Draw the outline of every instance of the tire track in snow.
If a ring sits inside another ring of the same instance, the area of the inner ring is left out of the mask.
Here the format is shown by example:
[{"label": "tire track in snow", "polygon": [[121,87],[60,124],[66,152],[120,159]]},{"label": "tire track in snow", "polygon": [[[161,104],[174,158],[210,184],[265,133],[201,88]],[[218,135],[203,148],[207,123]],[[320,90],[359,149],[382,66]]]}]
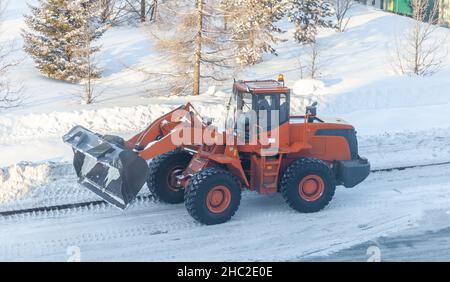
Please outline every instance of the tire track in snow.
[{"label": "tire track in snow", "polygon": [[[86,208],[90,208],[99,206],[108,205],[104,200],[100,200],[98,201],[93,201],[67,204],[51,206],[47,206],[34,208],[15,210],[4,211],[0,212],[0,217],[8,217],[20,215],[25,214],[36,215],[67,210],[81,209]],[[404,166],[388,168],[377,169],[371,170],[371,173],[398,171],[409,169],[418,168],[437,166],[446,165],[450,164],[450,162],[440,162],[442,163],[416,165]],[[155,202],[154,198],[150,195],[148,196],[137,196],[137,202]]]},{"label": "tire track in snow", "polygon": [[450,164],[450,160],[449,162],[442,162],[430,164],[423,164],[415,165],[403,166],[388,168],[384,168],[371,170],[371,173],[385,172],[398,171],[409,169],[418,168],[431,167],[435,166],[448,165]]},{"label": "tire track in snow", "polygon": [[[407,228],[419,218],[425,205],[431,208],[441,206],[447,201],[439,195],[448,189],[443,184],[448,182],[448,165],[437,170],[432,167],[410,170],[381,172],[366,182],[361,188],[354,191],[347,189],[339,189],[336,197],[329,208],[318,214],[300,214],[287,207],[279,196],[271,197],[262,197],[254,193],[245,193],[241,207],[233,221],[220,226],[203,226],[194,221],[179,204],[175,206],[158,203],[152,205],[145,201],[137,203],[124,212],[106,204],[99,206],[33,215],[27,214],[5,217],[2,223],[4,234],[0,234],[0,260],[64,260],[66,248],[70,246],[80,246],[87,260],[128,259],[172,260],[189,259],[198,260],[200,255],[209,259],[265,259],[282,260],[297,259],[309,253],[320,255],[330,251],[349,247],[372,238]],[[432,199],[432,203],[418,202],[424,192]],[[433,184],[422,177],[430,174]],[[395,192],[393,188],[406,192],[402,194]],[[396,210],[393,214],[388,210],[394,206]],[[15,236],[7,235],[9,229]],[[253,233],[259,236],[244,236]],[[431,194],[425,191],[430,188]]]},{"label": "tire track in snow", "polygon": [[[47,206],[34,208],[15,210],[4,211],[0,212],[0,217],[7,217],[24,214],[30,214],[34,215],[39,214],[43,214],[51,212],[55,212],[65,210],[69,210],[86,208],[100,206],[104,205],[108,205],[108,203],[102,200],[97,201],[92,201],[59,205],[51,206]],[[387,168],[371,170],[371,173],[387,172],[398,171],[409,169],[429,167],[445,165],[449,165],[450,162],[439,162],[441,163],[429,164],[424,164]],[[154,198],[150,195],[148,196],[138,196],[137,199],[138,202],[154,202]]]},{"label": "tire track in snow", "polygon": [[[165,204],[158,204],[167,215],[165,221],[161,221],[143,226],[140,225],[120,227],[122,226],[111,226],[99,231],[95,230],[82,230],[81,233],[67,236],[63,238],[30,241],[17,243],[5,246],[0,246],[0,253],[2,257],[25,257],[30,250],[35,250],[37,246],[44,252],[47,250],[64,250],[69,246],[79,246],[86,242],[97,244],[107,241],[125,241],[135,237],[142,237],[155,236],[179,230],[187,229],[201,226],[201,224],[192,220],[186,220],[187,216],[179,216],[183,211],[182,209],[174,210],[169,214],[164,210],[172,209],[173,205]],[[72,212],[80,216],[79,211],[86,211],[91,212],[94,210],[99,213],[108,210],[119,210],[104,203],[103,205],[97,206],[87,206],[83,208],[74,208],[63,215],[68,216]],[[144,198],[136,205],[127,210],[128,215],[134,215],[140,217],[145,217],[145,209],[151,201],[148,196],[144,202]],[[48,213],[35,213],[25,218],[35,220],[41,216],[43,220],[48,219]],[[55,226],[55,232],[61,227]],[[15,217],[15,219],[20,219],[20,217]],[[101,226],[101,218],[99,224]]]}]

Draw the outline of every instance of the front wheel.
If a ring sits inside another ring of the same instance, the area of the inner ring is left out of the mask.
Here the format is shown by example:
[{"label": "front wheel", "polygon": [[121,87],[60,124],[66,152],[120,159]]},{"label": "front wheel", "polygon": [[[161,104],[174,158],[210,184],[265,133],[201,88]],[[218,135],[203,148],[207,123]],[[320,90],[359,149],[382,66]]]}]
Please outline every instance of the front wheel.
[{"label": "front wheel", "polygon": [[193,218],[202,223],[208,225],[220,224],[230,220],[237,210],[239,206],[241,198],[241,189],[238,180],[228,171],[218,168],[212,167],[201,171],[192,177],[185,192],[185,201],[186,209]]},{"label": "front wheel", "polygon": [[280,189],[281,194],[290,207],[300,212],[307,213],[317,212],[325,208],[329,203],[333,197],[335,192],[335,181],[331,169],[321,160],[309,158],[295,160],[287,169],[282,178]]},{"label": "front wheel", "polygon": [[181,175],[188,165],[192,157],[188,152],[178,149],[156,157],[150,162],[149,169],[149,177],[147,183],[150,193],[163,202],[173,204],[182,203],[184,199],[184,189],[177,181],[177,176]]}]

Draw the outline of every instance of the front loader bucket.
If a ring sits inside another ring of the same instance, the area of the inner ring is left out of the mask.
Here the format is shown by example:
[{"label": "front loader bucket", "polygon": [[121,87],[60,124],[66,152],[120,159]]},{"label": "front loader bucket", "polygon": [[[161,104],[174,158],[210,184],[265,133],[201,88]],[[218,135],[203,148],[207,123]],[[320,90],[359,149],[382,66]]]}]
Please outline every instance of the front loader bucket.
[{"label": "front loader bucket", "polygon": [[74,157],[73,164],[77,175],[79,179],[79,183],[91,190],[108,202],[120,208],[124,209],[134,200],[144,184],[147,180],[148,170],[147,162],[139,156],[133,151],[125,148],[117,142],[107,141],[103,136],[96,134],[81,126],[76,126],[70,132],[63,136],[63,141],[71,145],[74,151]]}]

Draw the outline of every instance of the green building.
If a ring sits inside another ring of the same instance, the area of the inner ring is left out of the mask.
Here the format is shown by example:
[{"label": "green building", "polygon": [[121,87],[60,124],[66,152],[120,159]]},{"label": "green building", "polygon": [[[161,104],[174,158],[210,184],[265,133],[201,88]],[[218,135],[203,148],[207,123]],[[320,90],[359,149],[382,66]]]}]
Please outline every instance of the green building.
[{"label": "green building", "polygon": [[450,28],[450,0],[443,0],[442,3],[441,15],[442,23],[446,23],[448,28],[449,26]]},{"label": "green building", "polygon": [[[382,5],[382,9],[403,15],[412,16],[412,9],[410,4],[410,0],[384,0]],[[450,23],[450,0],[430,0],[430,7],[434,6],[435,1],[439,1],[439,24],[449,27]]]},{"label": "green building", "polygon": [[407,15],[411,16],[412,14],[412,9],[410,5],[410,1],[408,0],[385,0],[384,3],[384,9],[398,14]]}]

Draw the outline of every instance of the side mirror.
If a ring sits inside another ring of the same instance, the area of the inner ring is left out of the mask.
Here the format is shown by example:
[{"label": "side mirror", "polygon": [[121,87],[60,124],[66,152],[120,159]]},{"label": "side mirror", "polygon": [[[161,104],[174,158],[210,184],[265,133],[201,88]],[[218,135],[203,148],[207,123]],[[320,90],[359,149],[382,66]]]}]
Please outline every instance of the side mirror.
[{"label": "side mirror", "polygon": [[316,116],[317,114],[317,107],[318,103],[316,102],[314,102],[311,106],[307,106],[306,109],[306,114],[308,114],[312,116]]},{"label": "side mirror", "polygon": [[213,118],[205,117],[203,117],[203,123],[204,123],[208,126],[212,124],[214,120]]},{"label": "side mirror", "polygon": [[316,117],[317,113],[317,107],[318,103],[316,102],[314,102],[311,106],[307,106],[306,109],[306,115],[309,115],[310,117],[308,121],[309,122],[313,122],[315,117]]}]

